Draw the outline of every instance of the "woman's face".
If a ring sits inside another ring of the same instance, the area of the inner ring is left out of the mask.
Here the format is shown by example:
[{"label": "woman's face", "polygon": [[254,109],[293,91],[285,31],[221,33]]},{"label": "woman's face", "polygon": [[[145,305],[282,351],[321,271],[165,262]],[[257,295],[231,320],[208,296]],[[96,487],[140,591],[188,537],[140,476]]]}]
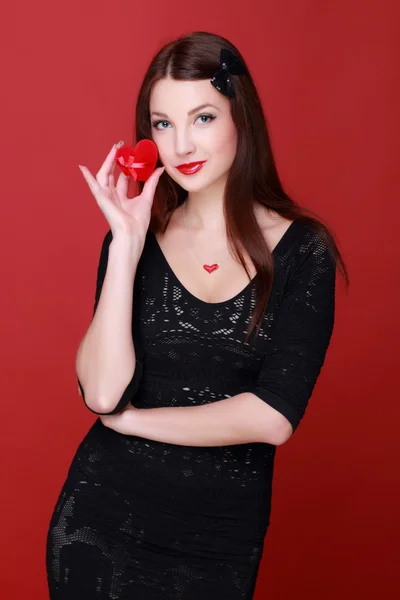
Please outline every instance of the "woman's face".
[{"label": "woman's face", "polygon": [[[150,115],[153,140],[158,148],[160,159],[170,177],[187,191],[201,191],[218,182],[225,181],[235,156],[237,143],[237,132],[231,117],[229,99],[216,90],[208,80],[182,81],[165,78],[155,83],[152,89],[150,99]],[[207,161],[197,173],[190,175],[182,174],[175,166],[198,161]]]}]

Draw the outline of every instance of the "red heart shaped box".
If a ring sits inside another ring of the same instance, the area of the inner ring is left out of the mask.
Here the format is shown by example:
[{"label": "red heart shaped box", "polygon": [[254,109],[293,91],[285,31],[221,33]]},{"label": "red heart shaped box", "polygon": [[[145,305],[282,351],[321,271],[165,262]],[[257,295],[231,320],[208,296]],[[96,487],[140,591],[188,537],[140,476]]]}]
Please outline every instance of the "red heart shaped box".
[{"label": "red heart shaped box", "polygon": [[125,175],[132,177],[135,180],[144,182],[149,178],[155,169],[158,158],[158,150],[156,145],[151,139],[143,139],[138,142],[134,148],[126,145],[123,146],[118,149],[115,156],[115,161]]}]

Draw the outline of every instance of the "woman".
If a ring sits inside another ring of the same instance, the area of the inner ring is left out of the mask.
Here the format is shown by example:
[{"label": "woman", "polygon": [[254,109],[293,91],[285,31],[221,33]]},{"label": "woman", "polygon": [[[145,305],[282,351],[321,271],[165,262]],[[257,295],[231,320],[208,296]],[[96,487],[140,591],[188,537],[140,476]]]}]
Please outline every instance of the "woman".
[{"label": "woman", "polygon": [[203,31],[181,37],[161,49],[153,59],[140,89],[136,113],[136,139],[151,138],[157,145],[161,164],[134,198],[128,198],[128,178],[121,173],[114,188],[115,146],[111,150],[95,178],[85,166],[80,168],[111,228],[104,238],[99,262],[93,320],[80,345],[76,360],[79,388],[88,409],[100,415],[78,447],[52,516],[47,537],[47,573],[51,599],[107,598],[145,600],[227,600],[252,599],[270,516],[273,469],[276,447],[286,442],[299,425],[324,361],[333,329],[336,264],[348,283],[347,270],[329,229],[283,191],[275,166],[260,100],[249,72],[238,50],[226,39]]}]

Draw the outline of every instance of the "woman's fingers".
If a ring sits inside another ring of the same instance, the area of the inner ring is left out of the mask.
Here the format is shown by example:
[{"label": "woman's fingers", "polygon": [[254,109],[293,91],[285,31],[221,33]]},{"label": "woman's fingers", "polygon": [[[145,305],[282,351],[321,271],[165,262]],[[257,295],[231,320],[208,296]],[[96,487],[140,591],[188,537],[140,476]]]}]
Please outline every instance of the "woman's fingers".
[{"label": "woman's fingers", "polygon": [[[123,203],[127,198],[130,177],[126,175],[121,171],[118,177],[117,182],[115,186],[115,155],[117,150],[123,143],[123,141],[112,147],[97,174],[95,178],[87,167],[78,165],[87,182],[91,191],[99,203],[101,197],[109,197],[118,207],[122,208]],[[140,196],[145,199],[151,204],[153,202],[154,194],[160,177],[166,167],[162,167],[156,169],[145,183]]]},{"label": "woman's fingers", "polygon": [[123,206],[121,204],[121,200],[117,191],[114,184],[114,173],[110,173],[109,176],[109,189],[113,200],[119,207]]},{"label": "woman's fingers", "polygon": [[164,166],[156,169],[145,183],[141,192],[141,196],[152,201],[154,196],[155,191],[160,177],[164,171],[165,167]]},{"label": "woman's fingers", "polygon": [[114,171],[115,163],[115,155],[119,147],[123,145],[123,140],[116,145],[113,145],[111,149],[99,170],[96,176],[97,181],[99,182],[102,187],[108,186],[108,177],[109,173]]},{"label": "woman's fingers", "polygon": [[128,193],[129,183],[129,176],[126,175],[121,171],[118,177],[118,179],[116,185],[116,189],[119,197],[123,197],[124,198],[126,197]]},{"label": "woman's fingers", "polygon": [[97,180],[91,173],[89,169],[86,166],[78,165],[84,177],[88,184],[90,189],[95,197],[98,192],[100,188],[99,182]]}]

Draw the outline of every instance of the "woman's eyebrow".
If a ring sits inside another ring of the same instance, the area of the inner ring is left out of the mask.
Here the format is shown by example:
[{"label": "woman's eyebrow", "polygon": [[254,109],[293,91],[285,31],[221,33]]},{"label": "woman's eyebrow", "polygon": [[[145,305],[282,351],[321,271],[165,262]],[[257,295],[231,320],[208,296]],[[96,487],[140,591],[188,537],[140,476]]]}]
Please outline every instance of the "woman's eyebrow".
[{"label": "woman's eyebrow", "polygon": [[[218,110],[220,110],[218,107],[212,104],[206,103],[208,104],[203,104],[193,109],[188,112],[188,116],[189,116],[202,109],[209,106],[214,108]],[[168,115],[164,113],[160,112],[155,112],[154,110],[151,114],[151,116],[155,115],[163,117],[168,118]]]}]

